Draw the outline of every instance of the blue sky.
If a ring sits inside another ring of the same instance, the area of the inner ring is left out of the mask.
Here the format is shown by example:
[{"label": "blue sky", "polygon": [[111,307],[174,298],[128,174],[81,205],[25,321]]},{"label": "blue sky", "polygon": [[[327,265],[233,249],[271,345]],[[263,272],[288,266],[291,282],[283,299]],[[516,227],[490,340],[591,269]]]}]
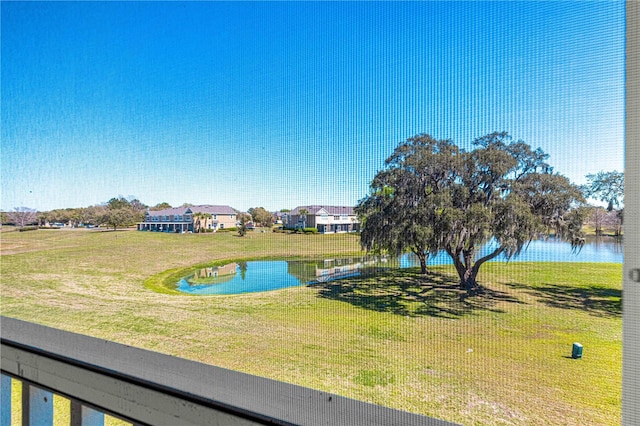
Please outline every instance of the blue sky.
[{"label": "blue sky", "polygon": [[24,206],[43,210],[99,204],[116,195],[135,196],[147,204],[226,204],[241,210],[259,206],[272,210],[308,204],[353,205],[366,194],[369,182],[399,142],[420,132],[451,139],[467,148],[475,137],[502,129],[550,154],[555,170],[582,184],[587,173],[623,168],[624,124],[624,2],[533,2],[122,2],[1,2],[1,210]]}]

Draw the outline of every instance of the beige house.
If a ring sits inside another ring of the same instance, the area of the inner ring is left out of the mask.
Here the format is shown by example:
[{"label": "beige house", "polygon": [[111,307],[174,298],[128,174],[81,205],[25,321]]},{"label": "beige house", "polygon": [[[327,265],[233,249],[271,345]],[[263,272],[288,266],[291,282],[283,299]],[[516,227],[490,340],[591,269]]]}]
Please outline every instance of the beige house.
[{"label": "beige house", "polygon": [[204,205],[197,206],[179,207],[155,211],[148,210],[145,215],[145,221],[138,224],[138,230],[143,231],[168,232],[184,233],[185,232],[216,232],[217,230],[236,227],[237,219],[237,212],[232,208],[228,206]]},{"label": "beige house", "polygon": [[359,231],[360,224],[352,206],[326,206],[312,205],[310,206],[301,206],[297,207],[288,214],[287,226],[291,228],[316,228],[319,233],[333,233],[354,232]]}]

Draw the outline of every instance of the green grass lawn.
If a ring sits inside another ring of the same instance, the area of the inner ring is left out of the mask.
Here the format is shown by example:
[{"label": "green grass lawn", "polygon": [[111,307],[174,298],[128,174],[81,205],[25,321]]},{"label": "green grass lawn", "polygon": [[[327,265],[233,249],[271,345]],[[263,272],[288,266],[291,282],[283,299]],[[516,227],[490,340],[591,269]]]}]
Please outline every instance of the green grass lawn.
[{"label": "green grass lawn", "polygon": [[[143,284],[164,271],[225,259],[356,254],[360,249],[357,235],[293,235],[274,233],[251,233],[243,239],[231,233],[184,235],[124,231],[116,232],[42,230],[31,232],[3,232],[1,236],[1,314],[296,384],[469,425],[538,424],[612,425],[621,422],[622,319],[621,310],[622,266],[613,264],[485,263],[478,279],[488,288],[485,294],[467,299],[457,288],[453,269],[447,266],[432,268],[425,278],[413,270],[392,271],[373,277],[347,279],[310,287],[295,287],[270,292],[225,296],[192,296],[160,293]],[[572,342],[584,344],[584,359],[570,359]]]}]

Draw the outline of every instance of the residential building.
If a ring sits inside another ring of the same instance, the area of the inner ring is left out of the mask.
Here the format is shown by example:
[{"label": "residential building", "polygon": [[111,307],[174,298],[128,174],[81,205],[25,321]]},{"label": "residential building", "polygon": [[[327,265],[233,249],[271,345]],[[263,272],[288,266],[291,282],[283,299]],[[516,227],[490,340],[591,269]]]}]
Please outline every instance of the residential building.
[{"label": "residential building", "polygon": [[220,229],[236,227],[237,219],[237,212],[232,208],[228,206],[206,205],[200,205],[196,206],[180,207],[154,211],[147,211],[145,215],[145,221],[138,224],[138,230],[145,231],[170,232],[182,233],[187,232],[215,232]]},{"label": "residential building", "polygon": [[343,206],[328,206],[313,205],[309,206],[300,206],[291,211],[288,216],[287,226],[291,228],[316,228],[319,233],[331,233],[354,232],[359,231],[360,223],[354,211],[353,207]]}]

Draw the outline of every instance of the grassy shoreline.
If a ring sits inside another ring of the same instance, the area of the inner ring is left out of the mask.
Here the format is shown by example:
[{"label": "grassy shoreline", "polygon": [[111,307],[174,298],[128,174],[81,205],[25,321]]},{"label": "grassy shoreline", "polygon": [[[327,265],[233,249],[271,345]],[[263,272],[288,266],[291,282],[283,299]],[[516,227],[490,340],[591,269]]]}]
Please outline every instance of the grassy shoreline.
[{"label": "grassy shoreline", "polygon": [[[466,424],[566,424],[601,425],[620,424],[622,335],[621,296],[622,267],[618,264],[496,263],[484,265],[479,278],[489,291],[480,298],[465,298],[456,287],[454,270],[449,266],[431,267],[429,276],[421,277],[416,270],[390,271],[377,277],[353,278],[321,285],[297,287],[262,293],[210,297],[164,294],[146,288],[144,282],[165,271],[179,271],[196,265],[242,258],[311,258],[325,253],[351,255],[360,254],[357,235],[294,235],[256,232],[242,239],[230,234],[182,235],[135,232],[41,231],[3,234],[0,248],[2,273],[1,314],[233,369]],[[572,342],[582,342],[586,351],[583,360],[569,359]]]}]

